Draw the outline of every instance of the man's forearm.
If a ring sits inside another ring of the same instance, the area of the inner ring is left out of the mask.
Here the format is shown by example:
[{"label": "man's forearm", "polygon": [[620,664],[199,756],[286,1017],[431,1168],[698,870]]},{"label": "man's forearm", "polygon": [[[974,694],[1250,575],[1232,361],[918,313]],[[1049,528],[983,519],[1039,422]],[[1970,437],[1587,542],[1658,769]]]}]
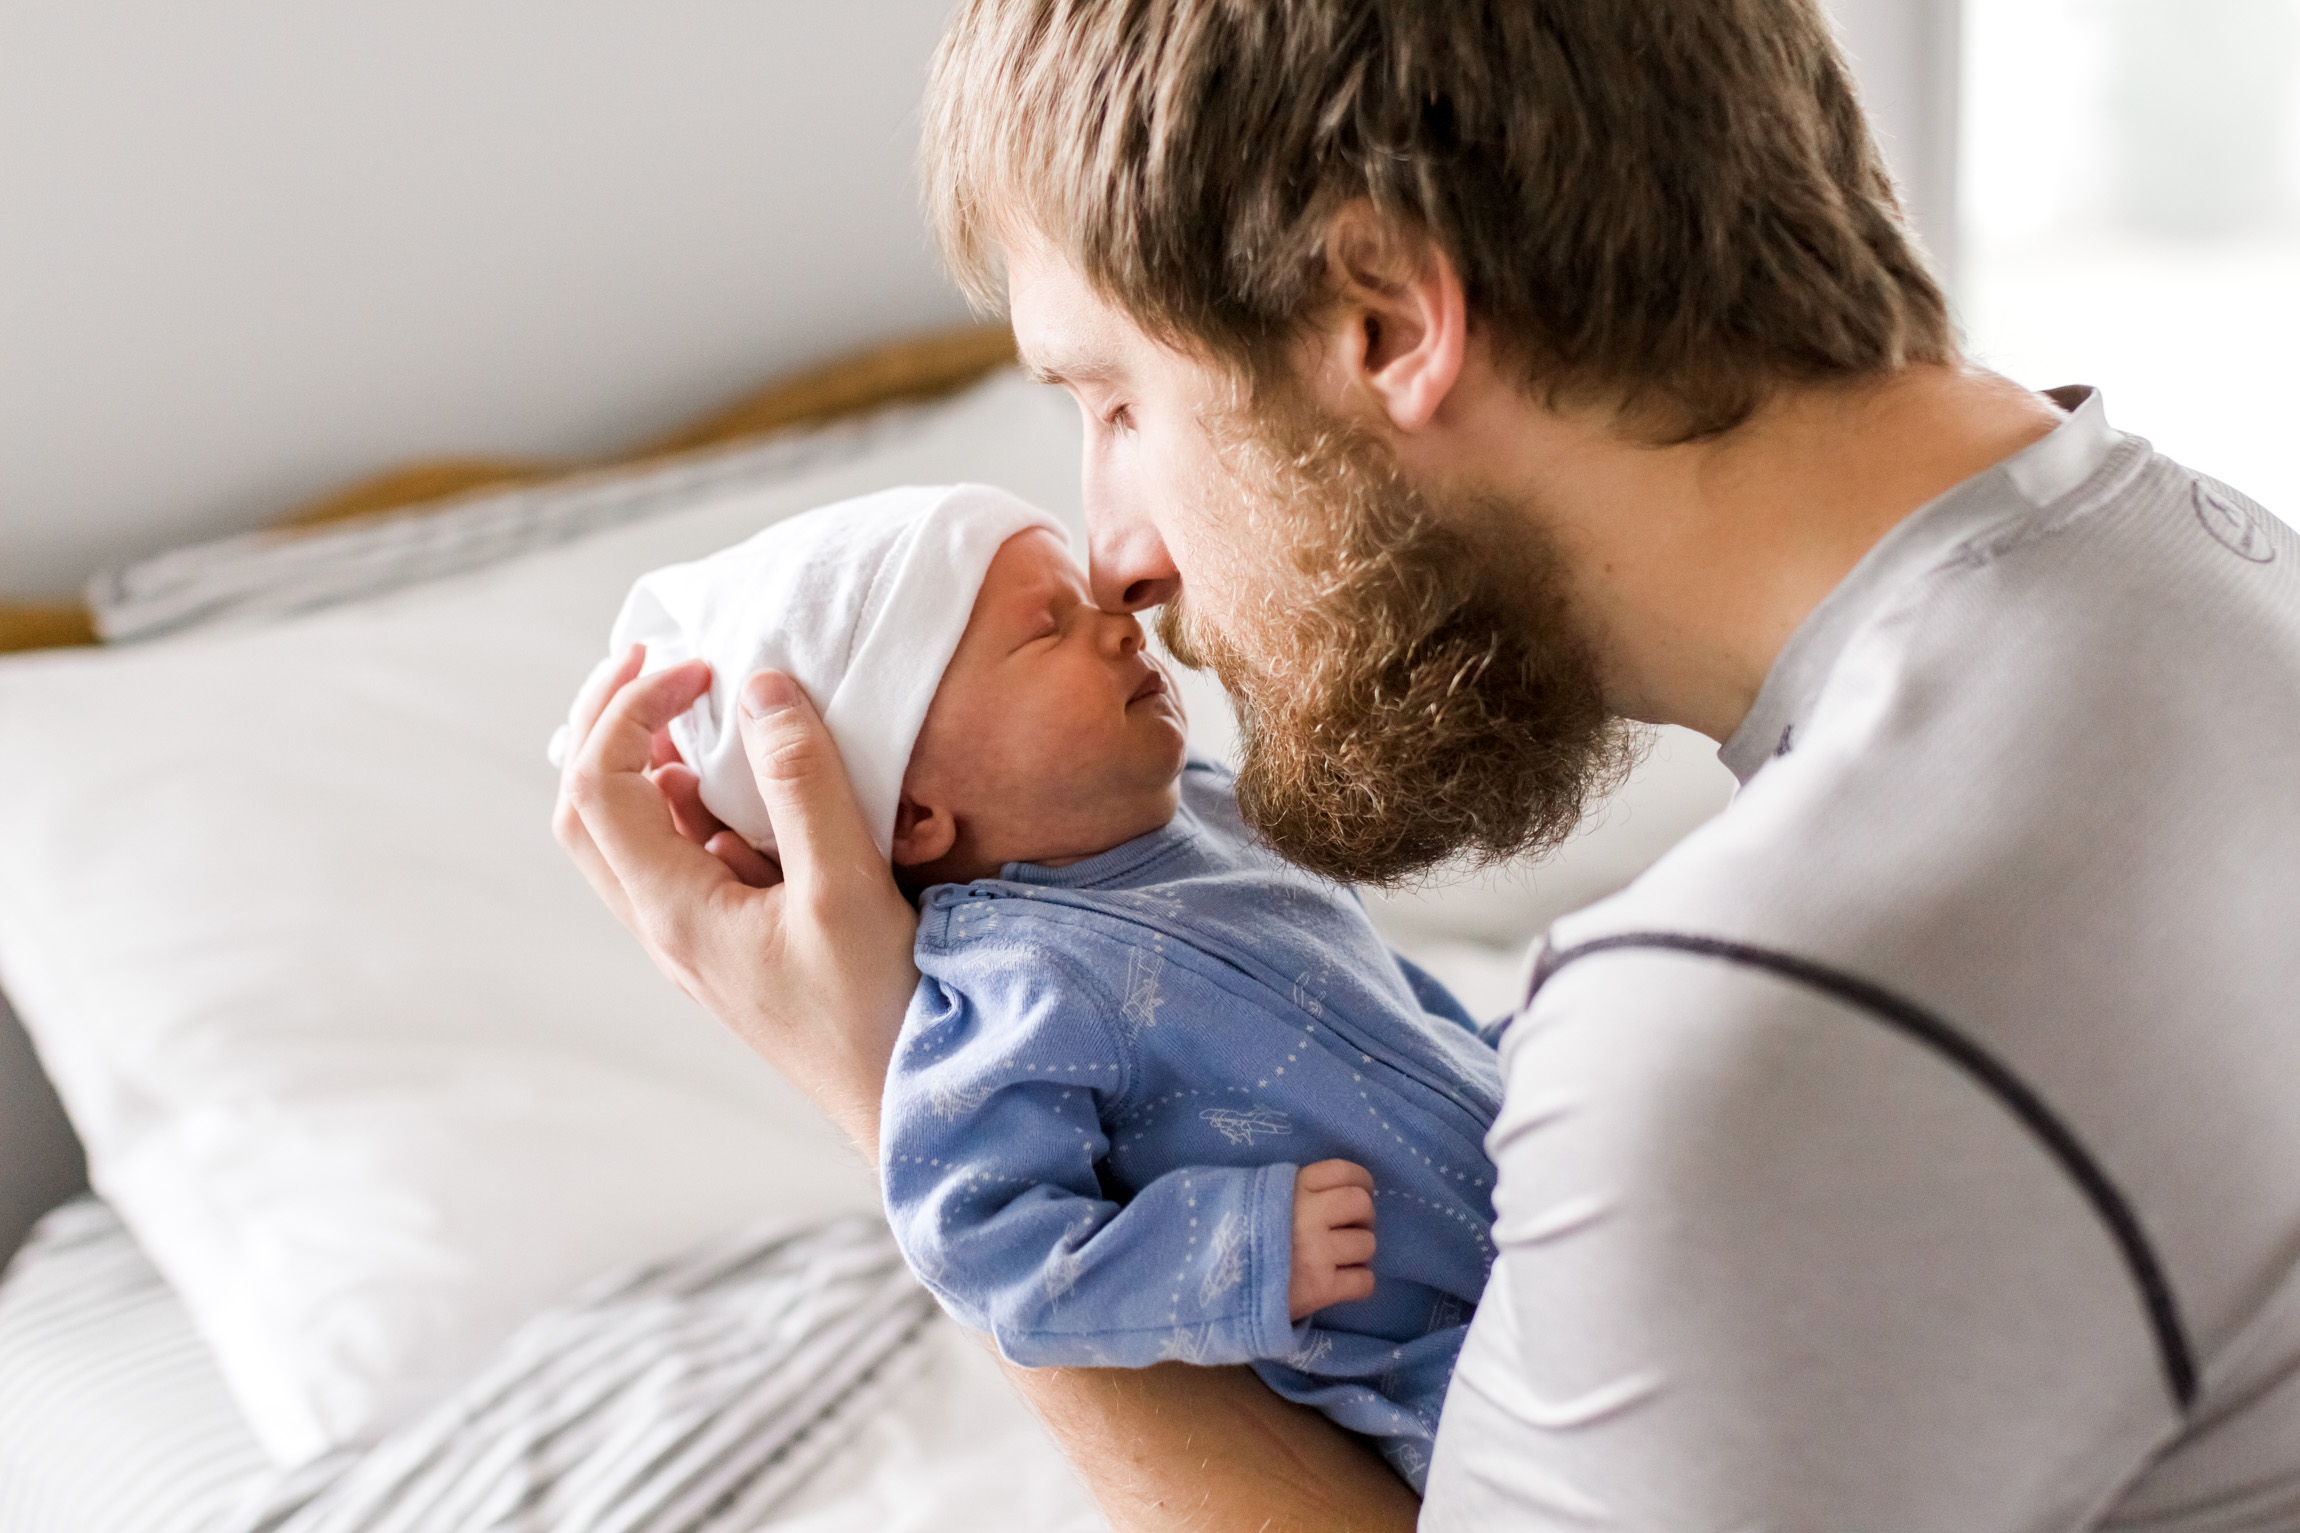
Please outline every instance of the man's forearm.
[{"label": "man's forearm", "polygon": [[1314,1411],[1279,1398],[1244,1367],[1205,1368],[1170,1362],[1146,1369],[1007,1368],[1015,1388],[1049,1428],[1098,1501],[1116,1533],[1252,1530],[1257,1533],[1385,1533],[1414,1527],[1418,1500],[1373,1451]]}]

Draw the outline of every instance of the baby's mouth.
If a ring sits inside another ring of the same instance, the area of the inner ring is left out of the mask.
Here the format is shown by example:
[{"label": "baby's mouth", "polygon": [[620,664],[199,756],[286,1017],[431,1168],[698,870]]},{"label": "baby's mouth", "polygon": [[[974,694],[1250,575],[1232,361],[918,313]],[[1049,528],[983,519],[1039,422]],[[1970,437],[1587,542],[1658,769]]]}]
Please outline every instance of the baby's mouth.
[{"label": "baby's mouth", "polygon": [[1162,672],[1155,665],[1147,667],[1147,674],[1128,699],[1129,706],[1144,699],[1161,695],[1167,690],[1168,683]]}]

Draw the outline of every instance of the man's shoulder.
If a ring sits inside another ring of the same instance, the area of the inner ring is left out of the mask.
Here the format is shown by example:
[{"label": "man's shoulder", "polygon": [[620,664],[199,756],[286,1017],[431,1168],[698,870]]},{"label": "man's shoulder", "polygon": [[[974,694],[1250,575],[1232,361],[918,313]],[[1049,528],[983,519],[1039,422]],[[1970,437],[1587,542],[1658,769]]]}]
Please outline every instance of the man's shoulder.
[{"label": "man's shoulder", "polygon": [[2229,917],[2263,902],[2300,903],[2300,801],[2286,787],[2300,756],[2300,538],[2241,497],[2130,440],[2090,488],[1930,552],[1888,589],[1867,593],[1819,673],[1760,695],[1753,734],[1726,747],[1745,783],[1730,807],[1620,895],[1561,923],[1560,947],[1609,931],[1656,928],[1739,938],[1861,968],[1880,965],[1916,980],[2155,957],[2131,940],[2104,954],[2098,932],[2180,934],[2227,958],[2247,925]]},{"label": "man's shoulder", "polygon": [[[1618,895],[1561,920],[1550,934],[1549,980],[1515,1030],[1548,1035],[1541,1057],[1587,1046],[1596,1068],[1641,1070],[1628,1094],[1682,1116],[1768,1101],[1790,1123],[1789,1082],[1851,1091],[1850,1061],[1985,1109],[2052,1161],[2055,1145],[2080,1148],[2091,1169],[2058,1164],[2068,1189],[2111,1186],[2151,1237],[2205,1355],[2243,1320],[2254,1295],[2284,1272],[2300,1215],[2300,1047],[2289,1021],[2300,969],[2288,913],[2300,907],[2300,664],[2300,539],[2281,529],[2228,543],[2214,534],[2212,483],[2151,455],[2117,493],[1936,564],[1874,608],[1797,715],[1785,751],[1756,765],[1733,804]],[[1624,1018],[1692,1017],[1695,1048],[1671,1055],[1625,1048]],[[1944,1134],[1941,1154],[1971,1142]]]}]

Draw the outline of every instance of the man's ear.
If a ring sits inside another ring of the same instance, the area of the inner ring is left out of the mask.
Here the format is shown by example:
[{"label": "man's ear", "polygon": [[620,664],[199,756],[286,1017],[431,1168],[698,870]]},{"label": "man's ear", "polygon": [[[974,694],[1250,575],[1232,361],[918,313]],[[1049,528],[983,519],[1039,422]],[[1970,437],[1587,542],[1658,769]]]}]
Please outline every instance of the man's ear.
[{"label": "man's ear", "polygon": [[906,793],[899,799],[892,840],[892,860],[897,867],[910,867],[932,863],[948,855],[955,845],[957,834],[956,820],[947,810],[925,806]]},{"label": "man's ear", "polygon": [[1397,429],[1411,433],[1429,425],[1462,373],[1467,347],[1466,301],[1459,275],[1446,251],[1424,232],[1384,219],[1366,199],[1345,204],[1329,227],[1326,252],[1330,296],[1319,332],[1330,351],[1325,363],[1349,392],[1368,392]]}]

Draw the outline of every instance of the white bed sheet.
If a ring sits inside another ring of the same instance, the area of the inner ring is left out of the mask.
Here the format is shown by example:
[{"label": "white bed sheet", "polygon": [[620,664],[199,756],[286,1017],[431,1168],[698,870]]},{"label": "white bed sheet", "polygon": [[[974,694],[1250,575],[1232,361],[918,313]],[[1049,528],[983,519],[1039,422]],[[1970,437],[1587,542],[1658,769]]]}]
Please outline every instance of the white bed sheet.
[{"label": "white bed sheet", "polygon": [[989,1351],[947,1319],[937,1317],[925,1346],[927,1361],[898,1408],[876,1419],[793,1500],[772,1526],[780,1533],[1091,1533],[1108,1526],[1039,1423],[1024,1410]]}]

